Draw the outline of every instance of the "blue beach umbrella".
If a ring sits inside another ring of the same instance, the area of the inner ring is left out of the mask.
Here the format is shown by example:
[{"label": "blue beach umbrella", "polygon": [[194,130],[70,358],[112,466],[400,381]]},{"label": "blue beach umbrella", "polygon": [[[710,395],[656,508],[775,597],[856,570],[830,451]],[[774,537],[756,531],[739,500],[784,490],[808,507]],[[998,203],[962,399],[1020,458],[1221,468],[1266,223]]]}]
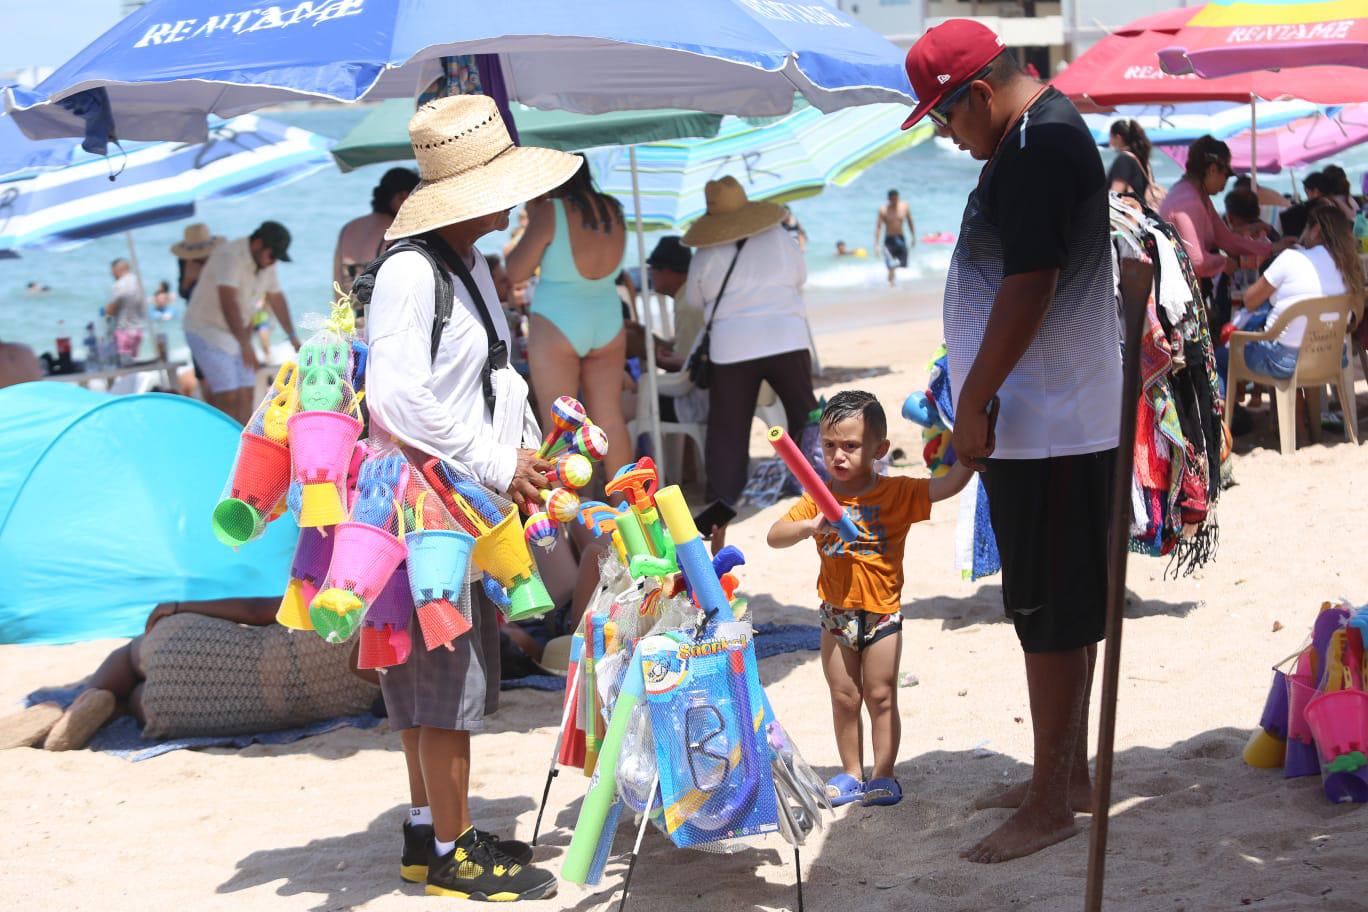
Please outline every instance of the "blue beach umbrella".
[{"label": "blue beach umbrella", "polygon": [[[66,165],[23,180],[10,180],[0,171],[0,250],[60,249],[113,233],[193,216],[197,199],[241,197],[295,180],[331,164],[329,139],[249,114],[213,125],[207,142],[191,144],[175,142],[131,143],[105,157],[83,152],[75,142],[66,152]],[[24,147],[45,145],[31,142],[0,117],[0,163],[23,161]],[[62,156],[52,149],[46,159],[49,166],[60,165]]]},{"label": "blue beach umbrella", "polygon": [[[741,182],[749,198],[783,202],[817,194],[827,185],[846,186],[872,165],[934,135],[929,124],[905,132],[899,127],[906,111],[902,105],[878,104],[846,109],[826,115],[811,107],[769,123],[757,124],[738,117],[725,118],[717,137],[656,142],[635,147],[641,204],[640,219],[646,229],[680,230],[705,213],[704,187],[708,181],[729,174]],[[629,149],[595,149],[588,156],[600,186],[606,192],[630,201],[633,179]]]},{"label": "blue beach umbrella", "polygon": [[245,0],[154,0],[117,24],[32,90],[11,89],[7,102],[26,133],[36,139],[85,134],[96,149],[103,134],[130,139],[203,140],[206,115],[234,116],[284,101],[414,97],[442,73],[440,57],[472,54],[497,54],[508,97],[534,107],[586,113],[666,107],[751,115],[776,115],[790,111],[795,90],[823,111],[873,102],[913,102],[903,68],[903,52],[883,37],[824,4],[763,0],[598,0],[590,4],[548,0],[495,4],[465,0],[311,0],[268,6]]}]

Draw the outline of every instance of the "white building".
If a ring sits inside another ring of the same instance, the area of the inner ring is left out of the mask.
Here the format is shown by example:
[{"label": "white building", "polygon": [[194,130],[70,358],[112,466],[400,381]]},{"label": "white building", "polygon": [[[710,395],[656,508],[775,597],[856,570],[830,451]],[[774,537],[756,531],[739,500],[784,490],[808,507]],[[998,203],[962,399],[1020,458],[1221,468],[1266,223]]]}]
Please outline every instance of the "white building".
[{"label": "white building", "polygon": [[1086,50],[1107,33],[1137,19],[1167,9],[1189,5],[1188,0],[1059,0],[1055,3],[1032,0],[830,0],[836,6],[900,46],[909,47],[929,27],[949,18],[976,18],[999,34],[1010,48],[1017,49],[1023,62],[1032,62],[1043,75],[1049,75],[1060,65]]}]

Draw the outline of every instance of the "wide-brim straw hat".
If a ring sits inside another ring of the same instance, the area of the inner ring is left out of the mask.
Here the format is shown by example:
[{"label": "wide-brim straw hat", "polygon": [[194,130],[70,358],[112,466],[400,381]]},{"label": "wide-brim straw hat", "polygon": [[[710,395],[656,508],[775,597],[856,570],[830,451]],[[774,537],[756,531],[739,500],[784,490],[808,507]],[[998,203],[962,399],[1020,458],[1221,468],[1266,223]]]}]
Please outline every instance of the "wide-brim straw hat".
[{"label": "wide-brim straw hat", "polygon": [[691,225],[682,240],[685,245],[702,248],[730,243],[756,235],[782,222],[787,215],[783,206],[774,203],[749,200],[742,185],[733,176],[726,176],[721,179],[710,181],[705,186],[706,213]]},{"label": "wide-brim straw hat", "polygon": [[207,259],[219,243],[223,242],[223,237],[213,235],[207,225],[203,223],[194,223],[184,229],[182,240],[171,246],[170,250],[178,259],[197,260]]},{"label": "wide-brim straw hat", "polygon": [[550,149],[514,146],[494,101],[486,96],[456,96],[433,100],[421,106],[410,121],[408,129],[421,180],[400,209],[385,236],[388,240],[409,237],[508,209],[560,186],[576,173],[582,161],[578,156]]}]

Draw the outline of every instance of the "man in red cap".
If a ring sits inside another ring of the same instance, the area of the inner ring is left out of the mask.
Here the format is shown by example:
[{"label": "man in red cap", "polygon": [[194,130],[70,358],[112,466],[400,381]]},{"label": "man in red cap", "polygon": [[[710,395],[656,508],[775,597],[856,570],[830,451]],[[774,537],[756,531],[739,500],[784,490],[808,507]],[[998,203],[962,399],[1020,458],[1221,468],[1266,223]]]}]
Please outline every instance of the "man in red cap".
[{"label": "man in red cap", "polygon": [[977,806],[1017,808],[1006,822],[963,855],[974,862],[998,862],[1032,853],[1075,834],[1074,813],[1091,811],[1091,787],[1087,763],[1087,708],[1097,643],[1103,638],[1107,581],[1106,548],[1109,493],[1120,422],[1121,376],[1119,329],[1111,272],[1107,184],[1098,151],[1078,112],[1064,96],[1026,75],[992,30],[970,20],[950,20],[928,31],[908,52],[905,69],[920,101],[904,128],[929,115],[940,132],[985,165],[967,203],[946,283],[943,317],[955,410],[952,444],[959,458],[982,473],[1003,568],[1003,599],[1024,651],[1034,738],[1034,766],[1031,781],[980,801]]}]

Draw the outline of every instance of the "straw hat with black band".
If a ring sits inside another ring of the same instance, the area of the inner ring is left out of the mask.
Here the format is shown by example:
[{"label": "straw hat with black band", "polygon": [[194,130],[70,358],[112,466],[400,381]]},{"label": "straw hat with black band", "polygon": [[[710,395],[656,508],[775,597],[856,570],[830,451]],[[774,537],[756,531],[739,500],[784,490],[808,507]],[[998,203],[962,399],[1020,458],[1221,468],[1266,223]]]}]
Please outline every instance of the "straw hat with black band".
[{"label": "straw hat with black band", "polygon": [[409,133],[421,181],[400,208],[385,237],[390,240],[415,236],[435,229],[506,210],[559,187],[579,169],[581,161],[577,156],[555,150],[514,146],[494,101],[486,96],[456,96],[433,100],[421,106],[409,122]]},{"label": "straw hat with black band", "polygon": [[705,185],[706,214],[693,223],[683,237],[684,245],[701,248],[727,244],[756,235],[782,222],[786,215],[783,207],[777,204],[761,201],[750,201],[740,183],[733,176],[726,176],[721,179],[710,181]]},{"label": "straw hat with black band", "polygon": [[223,241],[223,237],[213,235],[207,225],[203,223],[195,223],[185,227],[181,241],[171,246],[170,250],[173,255],[179,259],[190,260],[204,260],[210,256],[217,245]]}]

